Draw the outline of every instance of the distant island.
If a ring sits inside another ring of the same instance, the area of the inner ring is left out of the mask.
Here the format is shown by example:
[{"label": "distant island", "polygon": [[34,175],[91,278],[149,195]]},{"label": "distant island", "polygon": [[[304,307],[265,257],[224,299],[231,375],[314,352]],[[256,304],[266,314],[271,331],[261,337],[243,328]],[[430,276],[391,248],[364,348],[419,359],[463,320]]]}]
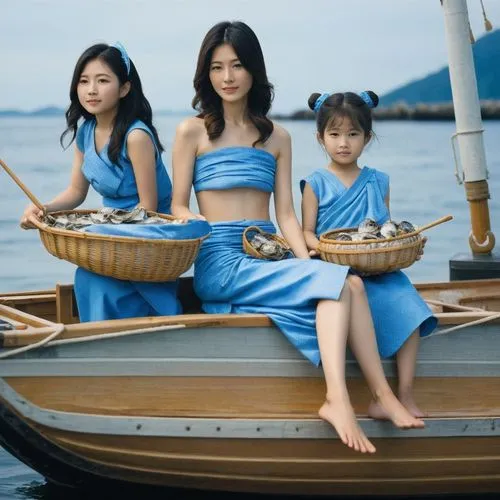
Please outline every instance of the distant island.
[{"label": "distant island", "polygon": [[[440,70],[423,78],[412,81],[389,92],[381,97],[379,106],[374,111],[374,118],[378,120],[454,120],[454,113],[448,65]],[[500,119],[500,30],[495,30],[479,39],[472,47],[482,115],[483,120],[494,119]],[[64,115],[65,109],[50,106],[31,111],[23,111],[12,109],[0,110],[0,117],[9,117],[38,116],[43,117]],[[273,114],[272,118],[279,119],[306,120],[314,119],[314,113],[309,110],[302,109],[288,114]],[[157,110],[154,115],[163,116],[173,115],[184,116],[192,113],[192,111]]]},{"label": "distant island", "polygon": [[60,108],[50,106],[30,111],[25,111],[13,109],[0,110],[0,117],[12,117],[35,116],[56,116],[64,114],[65,110]]},{"label": "distant island", "polygon": [[[437,72],[399,87],[382,96],[379,105],[374,111],[374,118],[380,120],[454,120],[454,114],[448,65]],[[479,39],[472,47],[482,116],[483,120],[492,119],[500,119],[500,30],[495,30]],[[299,110],[288,115],[279,115],[274,118],[301,120],[314,118],[313,112],[309,110]]]},{"label": "distant island", "polygon": [[[65,112],[65,109],[53,106],[49,106],[29,111],[26,111],[14,109],[10,109],[0,110],[0,117],[40,117],[63,116]],[[162,116],[184,116],[191,113],[186,111],[159,110],[155,111],[155,115]]]}]

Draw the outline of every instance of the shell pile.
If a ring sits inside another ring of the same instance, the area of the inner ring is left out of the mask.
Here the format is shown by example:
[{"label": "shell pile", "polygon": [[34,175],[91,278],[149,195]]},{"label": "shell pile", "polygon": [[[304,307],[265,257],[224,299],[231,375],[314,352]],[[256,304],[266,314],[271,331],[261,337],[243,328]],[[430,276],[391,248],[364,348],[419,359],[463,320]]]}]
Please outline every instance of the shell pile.
[{"label": "shell pile", "polygon": [[291,250],[282,245],[279,241],[264,233],[257,233],[248,240],[251,246],[261,254],[265,258],[271,260],[281,260],[289,254],[293,254]]},{"label": "shell pile", "polygon": [[335,240],[340,241],[350,241],[355,242],[369,240],[381,240],[393,238],[402,235],[414,232],[417,228],[413,224],[407,221],[396,222],[391,220],[387,221],[381,225],[379,225],[373,220],[369,218],[365,218],[359,225],[356,232],[340,232],[335,235]]},{"label": "shell pile", "polygon": [[137,207],[131,210],[114,209],[105,207],[95,212],[88,214],[71,213],[58,215],[46,215],[43,221],[51,227],[69,230],[84,232],[88,226],[99,224],[180,224],[185,223],[180,220],[170,220],[155,216],[148,216],[147,210],[141,207]]}]

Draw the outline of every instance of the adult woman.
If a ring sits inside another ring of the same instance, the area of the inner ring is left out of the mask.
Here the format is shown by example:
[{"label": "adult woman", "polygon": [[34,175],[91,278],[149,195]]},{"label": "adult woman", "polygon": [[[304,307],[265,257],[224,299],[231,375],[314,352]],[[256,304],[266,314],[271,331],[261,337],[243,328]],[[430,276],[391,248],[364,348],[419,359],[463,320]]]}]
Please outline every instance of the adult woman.
[{"label": "adult woman", "polygon": [[[396,399],[385,379],[377,351],[371,318],[361,280],[355,276],[347,276],[348,268],[310,260],[293,205],[291,190],[291,147],[289,133],[267,118],[274,91],[267,78],[263,56],[257,37],[246,24],[239,22],[221,22],[210,29],[201,46],[194,82],[196,94],[192,105],[200,111],[199,116],[185,120],[178,126],[173,148],[173,166],[174,184],[172,211],[175,216],[186,218],[196,217],[189,209],[190,189],[193,184],[201,213],[212,225],[212,235],[203,245],[195,267],[194,286],[206,312],[257,312],[268,315],[293,344],[314,364],[322,363],[327,385],[326,401],[319,411],[320,416],[334,426],[342,441],[350,447],[361,452],[374,452],[375,448],[358,426],[345,385],[345,351],[348,332],[351,346],[377,400],[388,412],[392,421],[399,427],[422,427],[424,422],[411,416]],[[273,193],[278,225],[298,259],[270,262],[250,258],[242,250],[242,232],[250,225],[256,225],[268,232],[276,231],[270,220],[269,205]]]}]

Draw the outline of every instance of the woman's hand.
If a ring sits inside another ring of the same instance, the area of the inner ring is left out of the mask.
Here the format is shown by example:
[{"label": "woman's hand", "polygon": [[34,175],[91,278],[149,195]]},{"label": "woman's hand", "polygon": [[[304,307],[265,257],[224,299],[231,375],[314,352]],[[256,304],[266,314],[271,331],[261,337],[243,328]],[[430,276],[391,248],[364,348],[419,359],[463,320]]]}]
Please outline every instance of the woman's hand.
[{"label": "woman's hand", "polygon": [[188,219],[188,220],[191,219],[206,221],[206,217],[200,214],[192,214]]},{"label": "woman's hand", "polygon": [[416,260],[420,260],[424,252],[424,247],[427,241],[427,237],[423,237],[422,240],[422,241],[418,254],[416,258]]},{"label": "woman's hand", "polygon": [[315,257],[319,256],[319,255],[318,251],[313,249],[314,250],[309,250],[309,256],[311,257]]},{"label": "woman's hand", "polygon": [[41,219],[45,212],[35,205],[30,203],[26,208],[20,221],[20,227],[24,229],[34,229],[37,227],[32,223],[32,218]]},{"label": "woman's hand", "polygon": [[176,218],[183,223],[187,223],[190,220],[197,220],[206,221],[206,217],[200,214],[188,213],[190,214],[186,214]]}]

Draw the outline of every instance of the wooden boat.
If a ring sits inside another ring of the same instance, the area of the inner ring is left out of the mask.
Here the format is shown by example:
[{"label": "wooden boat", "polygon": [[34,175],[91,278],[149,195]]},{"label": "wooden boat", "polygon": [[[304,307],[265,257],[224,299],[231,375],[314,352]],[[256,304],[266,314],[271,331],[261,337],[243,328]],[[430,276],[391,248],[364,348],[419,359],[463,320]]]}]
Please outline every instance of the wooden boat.
[{"label": "wooden boat", "polygon": [[[12,454],[56,484],[78,487],[101,485],[112,481],[218,491],[318,495],[381,495],[483,492],[500,492],[500,312],[500,280],[468,281],[420,284],[416,287],[439,315],[439,333],[422,341],[416,384],[416,398],[428,415],[425,429],[405,431],[365,416],[370,394],[352,357],[347,362],[348,386],[362,426],[378,448],[371,456],[355,453],[342,444],[331,427],[316,416],[325,391],[322,373],[303,358],[264,315],[202,315],[188,279],[181,279],[181,297],[187,315],[79,324],[71,286],[59,286],[54,290],[0,295],[0,318],[15,327],[0,334],[0,443]],[[390,378],[394,376],[393,362],[387,360],[383,366]],[[456,326],[462,327],[447,334],[438,334]]]}]

